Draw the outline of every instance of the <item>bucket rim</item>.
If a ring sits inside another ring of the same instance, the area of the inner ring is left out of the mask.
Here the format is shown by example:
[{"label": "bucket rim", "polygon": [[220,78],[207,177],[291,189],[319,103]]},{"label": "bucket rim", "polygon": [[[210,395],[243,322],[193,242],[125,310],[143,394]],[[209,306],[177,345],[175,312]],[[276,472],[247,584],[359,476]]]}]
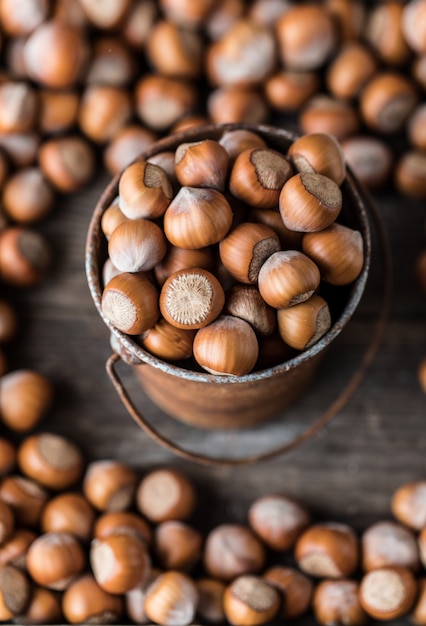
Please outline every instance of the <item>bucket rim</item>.
[{"label": "bucket rim", "polygon": [[[85,252],[85,271],[90,292],[96,308],[101,318],[118,344],[130,355],[131,361],[138,365],[147,364],[170,375],[197,382],[220,384],[239,384],[259,381],[291,370],[305,363],[327,348],[344,329],[355,312],[360,302],[368,280],[372,254],[371,231],[366,204],[358,191],[359,182],[346,163],[345,192],[352,194],[352,201],[357,210],[357,219],[362,237],[364,249],[364,263],[360,274],[350,286],[350,291],[343,309],[327,333],[312,346],[283,362],[272,367],[252,372],[242,376],[210,374],[206,372],[191,370],[160,359],[142,348],[128,335],[114,327],[102,312],[101,302],[102,296],[101,266],[99,260],[101,241],[104,237],[100,225],[103,213],[118,195],[118,185],[121,173],[115,175],[104,190],[97,202],[91,217],[86,239]],[[228,123],[226,124],[208,124],[170,135],[155,142],[140,154],[132,162],[149,158],[160,152],[174,150],[181,143],[209,138],[216,139],[229,130],[249,130],[258,134],[268,140],[285,142],[289,145],[301,136],[295,132],[268,124]]]}]

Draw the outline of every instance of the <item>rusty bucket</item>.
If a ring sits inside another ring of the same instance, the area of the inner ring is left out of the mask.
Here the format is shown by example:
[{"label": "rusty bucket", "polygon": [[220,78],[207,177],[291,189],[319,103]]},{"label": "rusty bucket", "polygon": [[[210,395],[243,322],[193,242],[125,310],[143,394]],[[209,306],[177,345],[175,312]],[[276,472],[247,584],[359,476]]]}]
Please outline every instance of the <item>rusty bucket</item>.
[{"label": "rusty bucket", "polygon": [[[111,332],[116,350],[125,361],[133,365],[145,392],[160,408],[173,417],[193,426],[209,429],[237,429],[265,422],[296,401],[307,389],[327,349],[350,320],[360,301],[366,285],[371,259],[371,240],[370,225],[364,200],[359,191],[359,186],[349,171],[342,187],[344,203],[340,221],[361,232],[364,245],[365,259],[361,275],[348,287],[334,290],[331,304],[334,322],[329,332],[310,348],[288,360],[273,367],[239,377],[214,375],[188,368],[185,364],[172,364],[159,359],[143,349],[129,336],[119,331],[103,316],[101,308],[102,286],[102,267],[106,258],[107,244],[100,226],[103,213],[117,195],[119,176],[115,177],[108,186],[96,206],[89,227],[86,248],[86,267],[88,283],[96,308]],[[246,128],[260,134],[271,147],[285,153],[297,136],[289,131],[265,125],[225,124],[192,129],[166,138],[155,143],[138,158],[146,159],[162,151],[174,151],[180,143],[208,138],[218,139],[227,129]],[[110,362],[110,373],[113,368]]]}]

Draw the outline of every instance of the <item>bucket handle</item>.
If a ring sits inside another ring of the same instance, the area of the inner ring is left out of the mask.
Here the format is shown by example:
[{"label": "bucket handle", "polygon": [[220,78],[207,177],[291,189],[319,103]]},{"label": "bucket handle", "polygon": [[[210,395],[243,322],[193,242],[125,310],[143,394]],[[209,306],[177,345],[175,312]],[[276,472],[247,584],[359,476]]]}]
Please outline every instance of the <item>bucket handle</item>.
[{"label": "bucket handle", "polygon": [[108,359],[106,363],[106,370],[117,393],[128,412],[135,422],[156,442],[176,455],[200,464],[211,466],[241,466],[272,459],[293,450],[309,440],[327,425],[347,403],[358,387],[374,359],[383,336],[390,308],[392,289],[391,251],[385,227],[378,209],[368,191],[364,188],[354,179],[357,189],[374,221],[381,251],[383,267],[382,300],[371,339],[363,353],[359,365],[339,394],[315,421],[315,422],[292,440],[265,452],[238,458],[214,457],[191,451],[182,447],[156,430],[147,420],[135,406],[124,386],[116,370],[116,364],[121,358],[115,351]]}]

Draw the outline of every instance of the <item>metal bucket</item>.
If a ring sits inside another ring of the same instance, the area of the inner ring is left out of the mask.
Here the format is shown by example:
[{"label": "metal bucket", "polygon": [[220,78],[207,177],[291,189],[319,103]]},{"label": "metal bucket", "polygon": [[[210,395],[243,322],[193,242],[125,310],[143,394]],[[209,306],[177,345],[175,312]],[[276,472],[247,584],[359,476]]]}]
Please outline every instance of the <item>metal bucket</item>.
[{"label": "metal bucket", "polygon": [[[113,179],[98,202],[91,219],[86,246],[86,268],[88,283],[96,308],[112,334],[117,351],[125,361],[133,365],[145,392],[160,408],[173,417],[197,427],[212,429],[233,429],[246,427],[266,421],[276,415],[295,401],[308,387],[327,349],[347,324],[358,306],[366,285],[371,259],[371,234],[366,208],[353,175],[349,172],[342,186],[344,205],[340,220],[347,225],[360,231],[363,239],[365,260],[361,274],[349,287],[330,290],[332,300],[329,304],[333,312],[334,324],[326,335],[310,348],[285,362],[270,368],[239,377],[229,376],[218,376],[188,369],[183,365],[176,365],[160,360],[140,347],[131,337],[119,331],[103,316],[101,308],[102,286],[102,267],[106,257],[106,242],[100,227],[102,215],[117,195],[119,175]],[[192,129],[160,140],[139,156],[144,160],[159,152],[175,150],[179,144],[189,141],[196,141],[206,138],[218,139],[227,130],[239,128],[249,129],[264,137],[270,147],[285,153],[297,136],[285,130],[264,125],[234,124],[224,124]]]}]

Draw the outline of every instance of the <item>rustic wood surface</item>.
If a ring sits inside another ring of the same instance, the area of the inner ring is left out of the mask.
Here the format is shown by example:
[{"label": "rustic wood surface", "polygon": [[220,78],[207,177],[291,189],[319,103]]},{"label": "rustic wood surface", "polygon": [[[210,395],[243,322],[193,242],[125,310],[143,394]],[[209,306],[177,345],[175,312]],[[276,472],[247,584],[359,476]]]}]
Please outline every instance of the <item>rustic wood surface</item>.
[{"label": "rustic wood surface", "polygon": [[[142,471],[164,463],[179,467],[191,476],[199,488],[200,500],[197,516],[204,528],[223,520],[245,521],[248,504],[258,495],[278,491],[299,497],[321,519],[347,521],[360,530],[370,523],[390,516],[389,502],[393,491],[402,483],[426,477],[426,396],[421,392],[417,377],[417,367],[426,350],[426,299],[416,287],[413,272],[415,258],[426,242],[424,204],[403,199],[391,191],[376,197],[391,242],[394,270],[394,291],[391,314],[378,354],[366,377],[348,404],[322,433],[298,449],[273,461],[235,469],[202,467],[177,458],[150,441],[129,417],[122,406],[105,373],[104,364],[111,351],[108,331],[97,314],[88,290],[84,269],[85,236],[93,207],[108,179],[101,173],[95,183],[84,192],[60,200],[55,213],[41,227],[52,243],[55,253],[55,267],[42,286],[27,291],[9,290],[8,297],[18,305],[22,332],[10,356],[13,367],[33,367],[53,378],[57,391],[56,407],[40,428],[65,434],[80,444],[88,459],[113,457],[131,463]],[[120,371],[136,403],[162,431],[182,444],[195,450],[218,454],[258,452],[299,432],[334,398],[356,368],[361,352],[369,342],[380,304],[381,266],[376,250],[375,261],[365,296],[355,317],[328,355],[316,381],[303,400],[273,423],[245,432],[205,432],[184,426],[164,415],[145,397],[128,366],[120,366]]]}]

